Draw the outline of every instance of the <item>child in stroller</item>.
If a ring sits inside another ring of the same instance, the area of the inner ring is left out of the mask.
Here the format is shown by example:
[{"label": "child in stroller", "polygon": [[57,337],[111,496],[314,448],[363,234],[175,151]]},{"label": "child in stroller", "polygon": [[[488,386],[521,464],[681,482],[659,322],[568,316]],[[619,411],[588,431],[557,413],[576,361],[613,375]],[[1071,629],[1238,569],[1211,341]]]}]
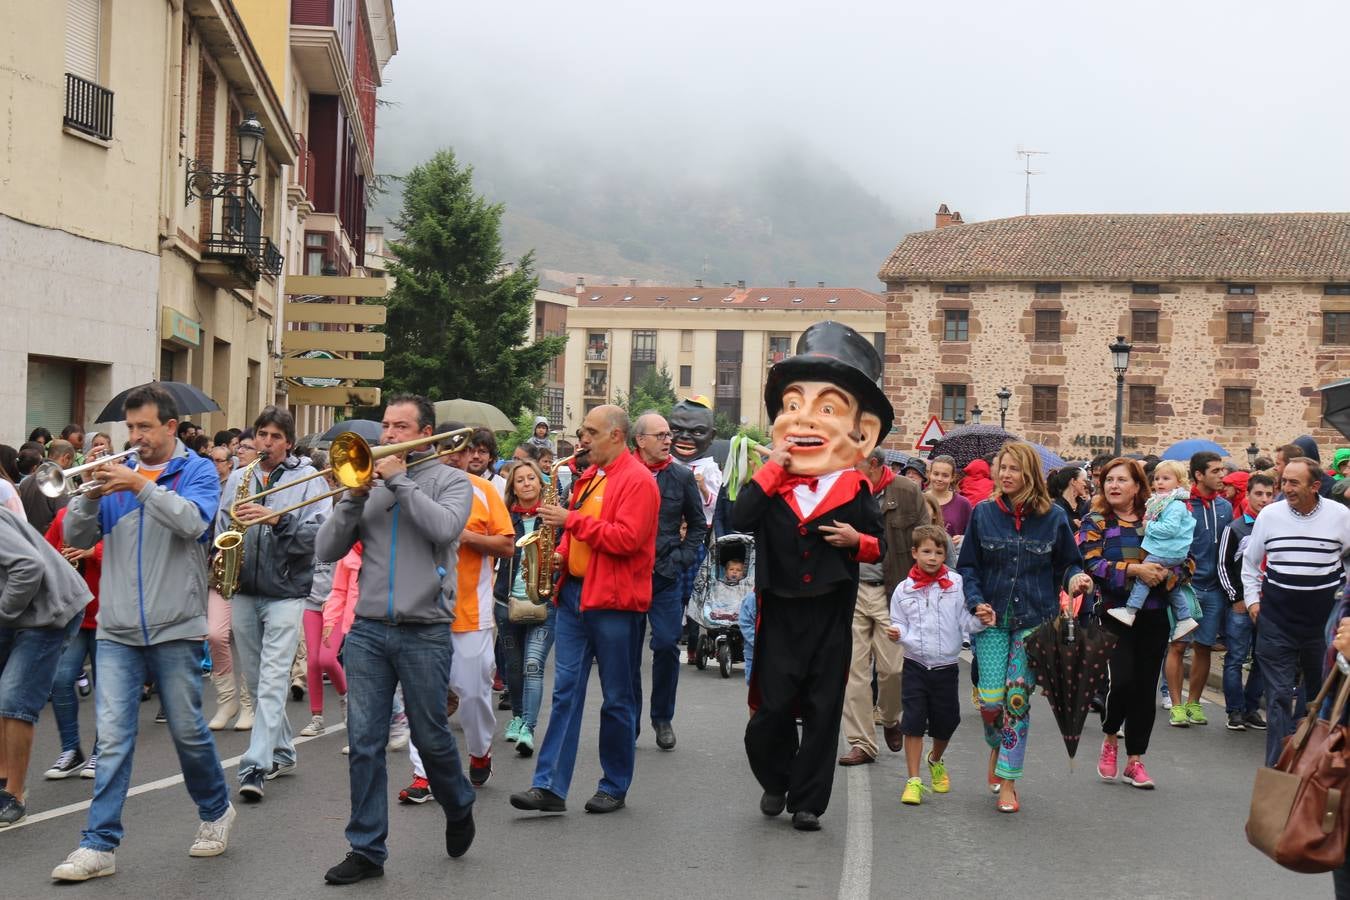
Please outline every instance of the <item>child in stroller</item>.
[{"label": "child in stroller", "polygon": [[697,578],[691,602],[691,617],[700,625],[694,660],[700,670],[705,669],[709,660],[716,657],[722,677],[729,679],[734,662],[741,661],[743,640],[738,624],[742,604],[753,592],[754,545],[752,536],[743,534],[727,534],[715,541],[705,559]]}]

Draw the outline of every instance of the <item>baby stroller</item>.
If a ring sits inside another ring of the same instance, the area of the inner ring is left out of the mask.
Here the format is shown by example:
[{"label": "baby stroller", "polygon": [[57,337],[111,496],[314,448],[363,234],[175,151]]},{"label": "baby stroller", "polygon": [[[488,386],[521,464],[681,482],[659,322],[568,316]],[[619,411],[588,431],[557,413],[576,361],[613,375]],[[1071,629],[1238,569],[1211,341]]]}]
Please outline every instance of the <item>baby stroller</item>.
[{"label": "baby stroller", "polygon": [[[689,616],[699,624],[699,635],[695,652],[695,661],[699,670],[705,670],[710,659],[716,658],[723,679],[731,676],[733,662],[743,660],[743,639],[738,626],[738,619],[742,602],[754,592],[754,540],[752,535],[733,533],[724,535],[713,543],[698,572],[690,604]],[[729,584],[726,579],[726,565],[733,561],[739,561],[745,564],[745,575],[737,584]]]}]

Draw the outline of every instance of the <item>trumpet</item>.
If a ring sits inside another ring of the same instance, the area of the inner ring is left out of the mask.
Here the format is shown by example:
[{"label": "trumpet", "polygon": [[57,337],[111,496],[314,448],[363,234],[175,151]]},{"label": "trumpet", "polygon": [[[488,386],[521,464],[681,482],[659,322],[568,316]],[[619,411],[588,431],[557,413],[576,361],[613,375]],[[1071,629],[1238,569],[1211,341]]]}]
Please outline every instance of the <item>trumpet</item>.
[{"label": "trumpet", "polygon": [[318,472],[238,499],[230,506],[229,515],[234,522],[247,527],[235,514],[235,509],[243,503],[254,503],[262,498],[312,479],[330,475],[340,486],[335,489],[282,509],[271,512],[272,516],[280,516],[319,501],[333,497],[350,489],[368,487],[374,480],[374,464],[380,459],[410,451],[422,446],[459,438],[453,445],[442,449],[425,458],[410,463],[407,468],[411,469],[463,450],[472,436],[474,428],[466,427],[455,430],[394,444],[371,447],[365,439],[353,432],[343,432],[335,438],[329,450],[332,466]]},{"label": "trumpet", "polygon": [[99,485],[99,481],[90,481],[80,485],[76,480],[80,474],[94,469],[109,462],[131,456],[139,451],[136,447],[106,456],[64,470],[54,461],[43,461],[32,474],[40,491],[47,498],[57,498],[68,495],[80,495],[96,489]]}]

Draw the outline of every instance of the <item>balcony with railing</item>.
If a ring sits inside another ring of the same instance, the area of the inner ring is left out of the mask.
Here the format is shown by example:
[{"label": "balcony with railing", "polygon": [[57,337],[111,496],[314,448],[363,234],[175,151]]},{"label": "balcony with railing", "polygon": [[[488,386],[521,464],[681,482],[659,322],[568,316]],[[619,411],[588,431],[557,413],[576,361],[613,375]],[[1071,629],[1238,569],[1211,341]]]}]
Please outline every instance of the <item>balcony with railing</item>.
[{"label": "balcony with railing", "polygon": [[791,354],[788,352],[780,350],[770,350],[766,355],[766,364],[770,366],[787,359]]},{"label": "balcony with railing", "polygon": [[70,73],[66,73],[66,92],[63,125],[73,130],[104,141],[111,140],[114,95],[112,91],[97,84]]},{"label": "balcony with railing", "polygon": [[592,343],[587,346],[586,351],[586,360],[589,362],[604,362],[608,360],[608,345]]},{"label": "balcony with railing", "polygon": [[197,272],[203,279],[221,288],[252,288],[262,274],[279,275],[283,267],[283,257],[270,238],[262,234],[262,206],[250,190],[241,195],[230,194],[222,198],[222,231],[208,234],[202,242],[203,264]]},{"label": "balcony with railing", "polygon": [[297,132],[295,134],[298,146],[297,162],[291,171],[291,178],[288,187],[288,198],[293,205],[302,202],[313,202],[316,160],[313,151],[309,149],[304,134]]},{"label": "balcony with railing", "polygon": [[603,398],[607,397],[607,378],[603,377],[590,376],[585,380],[584,396],[587,398]]}]

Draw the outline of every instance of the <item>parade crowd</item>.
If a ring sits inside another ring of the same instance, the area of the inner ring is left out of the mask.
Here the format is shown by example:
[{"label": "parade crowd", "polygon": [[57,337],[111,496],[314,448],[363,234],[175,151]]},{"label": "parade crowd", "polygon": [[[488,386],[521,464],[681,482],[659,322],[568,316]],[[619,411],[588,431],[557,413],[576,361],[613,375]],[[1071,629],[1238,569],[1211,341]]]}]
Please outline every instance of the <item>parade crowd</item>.
[{"label": "parade crowd", "polygon": [[[408,750],[399,803],[441,805],[448,856],[461,857],[473,844],[475,791],[493,776],[493,751],[535,758],[534,778],[508,798],[518,811],[567,812],[591,667],[600,675],[599,779],[583,808],[604,815],[627,805],[644,723],[659,749],[673,752],[681,663],[704,663],[702,596],[746,594],[726,624],[748,685],[744,746],[767,817],[786,811],[799,831],[820,829],[837,766],[869,765],[886,749],[905,756],[899,803],[915,806],[954,788],[944,755],[970,695],[989,751],[985,785],[998,813],[1017,814],[1038,675],[1028,661],[1028,636],[1063,614],[1112,633],[1104,690],[1092,700],[1101,732],[1096,773],[1145,790],[1168,785],[1144,763],[1156,719],[1181,729],[1209,724],[1201,699],[1216,650],[1221,651],[1225,728],[1265,732],[1265,763],[1272,764],[1338,652],[1350,652],[1350,609],[1343,559],[1350,550],[1350,449],[1323,448],[1301,436],[1245,469],[1209,451],[1182,461],[1105,456],[1045,472],[1033,445],[1015,441],[972,461],[943,455],[891,465],[877,441],[890,430],[892,410],[875,383],[881,361],[849,328],[809,328],[797,356],[773,367],[766,392],[773,442],[721,467],[712,459],[713,413],[702,397],[635,418],[609,404],[588,411],[570,456],[553,444],[546,419],[503,461],[491,430],[435,420],[432,403],[414,394],[389,398],[380,425],[380,444],[423,443],[373,458],[368,480],[343,489],[323,448],[299,445],[288,411],[268,406],[247,428],[201,433],[158,383],[132,390],[124,405],[131,455],[117,455],[110,436],[73,426],[0,451],[0,829],[25,821],[34,727],[49,700],[62,748],[44,778],[90,778],[93,798],[78,846],[51,874],[59,882],[114,875],[143,702],[156,702],[201,821],[188,853],[211,857],[227,851],[237,802],[261,803],[299,763],[286,702],[308,698],[307,738],[345,721],[351,804],[346,855],[323,876],[335,885],[382,875],[388,856],[390,752]],[[212,732],[228,728],[251,733],[236,773],[223,771]],[[79,705],[93,693],[95,733],[81,735]],[[717,552],[736,533],[753,551]],[[971,683],[963,688],[958,662],[969,649]],[[1350,874],[1340,870],[1336,888],[1350,895]],[[467,764],[449,724],[457,715]]]}]

